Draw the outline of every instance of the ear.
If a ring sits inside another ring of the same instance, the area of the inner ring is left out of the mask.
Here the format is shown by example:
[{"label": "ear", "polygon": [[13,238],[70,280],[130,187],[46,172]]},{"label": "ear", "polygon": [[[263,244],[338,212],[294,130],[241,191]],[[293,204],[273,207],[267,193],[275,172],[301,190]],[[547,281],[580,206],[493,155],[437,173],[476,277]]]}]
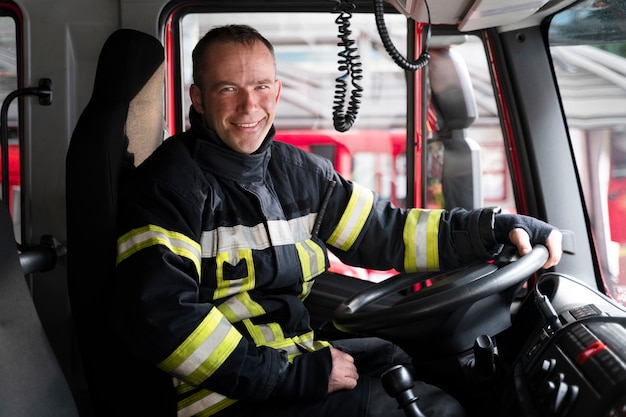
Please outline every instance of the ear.
[{"label": "ear", "polygon": [[282,88],[282,81],[277,79],[278,80],[275,80],[276,98],[276,103],[278,103],[280,96],[280,95]]},{"label": "ear", "polygon": [[195,84],[191,84],[189,92],[193,108],[200,114],[203,114],[203,107],[202,92],[201,88],[197,85]]}]

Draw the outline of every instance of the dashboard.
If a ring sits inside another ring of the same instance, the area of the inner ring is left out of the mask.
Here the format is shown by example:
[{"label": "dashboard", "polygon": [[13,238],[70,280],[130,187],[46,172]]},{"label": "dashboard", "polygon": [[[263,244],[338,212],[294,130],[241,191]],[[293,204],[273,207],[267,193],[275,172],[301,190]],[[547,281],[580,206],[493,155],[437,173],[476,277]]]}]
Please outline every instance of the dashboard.
[{"label": "dashboard", "polygon": [[[543,275],[537,284],[535,304],[545,320],[543,325],[532,334],[525,345],[514,367],[514,381],[519,403],[524,416],[593,417],[617,417],[626,416],[626,312],[606,297],[589,289],[573,278],[556,274]],[[569,300],[585,300],[585,304],[573,303]],[[541,300],[541,295],[545,295],[546,299]]]}]

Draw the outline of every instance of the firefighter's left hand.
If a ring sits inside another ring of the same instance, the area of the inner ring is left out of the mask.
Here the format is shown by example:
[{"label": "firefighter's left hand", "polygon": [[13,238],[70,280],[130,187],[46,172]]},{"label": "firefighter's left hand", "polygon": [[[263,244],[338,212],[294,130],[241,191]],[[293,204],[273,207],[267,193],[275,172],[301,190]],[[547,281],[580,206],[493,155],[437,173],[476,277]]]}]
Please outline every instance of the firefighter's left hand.
[{"label": "firefighter's left hand", "polygon": [[[560,231],[556,229],[552,230],[547,239],[545,245],[549,252],[549,257],[545,264],[541,268],[546,269],[558,264],[562,255],[562,235]],[[530,242],[530,236],[523,228],[514,228],[509,233],[509,240],[517,247],[519,252],[522,256],[528,253],[532,250],[532,246]]]}]

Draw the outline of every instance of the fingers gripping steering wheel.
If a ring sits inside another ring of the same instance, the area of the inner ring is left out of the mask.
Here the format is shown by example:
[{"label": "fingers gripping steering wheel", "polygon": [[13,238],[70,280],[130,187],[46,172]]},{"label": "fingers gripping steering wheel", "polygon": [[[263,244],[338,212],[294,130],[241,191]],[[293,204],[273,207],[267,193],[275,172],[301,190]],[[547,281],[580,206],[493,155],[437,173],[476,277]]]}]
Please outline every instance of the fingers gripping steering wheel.
[{"label": "fingers gripping steering wheel", "polygon": [[[510,306],[520,286],[548,260],[548,251],[544,245],[536,245],[529,254],[518,258],[516,248],[508,248],[492,262],[483,262],[443,273],[422,273],[400,274],[368,288],[347,299],[336,308],[332,322],[339,330],[382,337],[400,343],[427,341],[430,345],[440,343],[439,348],[457,350],[471,346],[476,336],[482,334],[494,334],[510,326]],[[383,302],[386,297],[392,296],[397,298],[400,292],[427,279],[433,279],[436,283],[417,292],[412,292],[391,304]],[[447,340],[433,341],[442,338]]]}]

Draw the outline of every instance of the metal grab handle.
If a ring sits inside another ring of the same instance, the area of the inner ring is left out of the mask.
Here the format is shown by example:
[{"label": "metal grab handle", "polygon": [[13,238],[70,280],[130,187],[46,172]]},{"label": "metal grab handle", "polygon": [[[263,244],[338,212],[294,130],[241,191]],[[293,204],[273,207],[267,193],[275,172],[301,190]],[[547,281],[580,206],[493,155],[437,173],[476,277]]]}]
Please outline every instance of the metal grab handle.
[{"label": "metal grab handle", "polygon": [[41,78],[38,87],[25,88],[16,90],[8,94],[4,100],[0,112],[0,124],[1,128],[0,135],[0,149],[2,156],[2,169],[1,173],[2,183],[2,198],[8,206],[9,183],[8,174],[8,109],[13,99],[20,96],[27,95],[34,95],[39,96],[39,105],[50,105],[52,102],[52,97],[51,80],[47,78]]}]

